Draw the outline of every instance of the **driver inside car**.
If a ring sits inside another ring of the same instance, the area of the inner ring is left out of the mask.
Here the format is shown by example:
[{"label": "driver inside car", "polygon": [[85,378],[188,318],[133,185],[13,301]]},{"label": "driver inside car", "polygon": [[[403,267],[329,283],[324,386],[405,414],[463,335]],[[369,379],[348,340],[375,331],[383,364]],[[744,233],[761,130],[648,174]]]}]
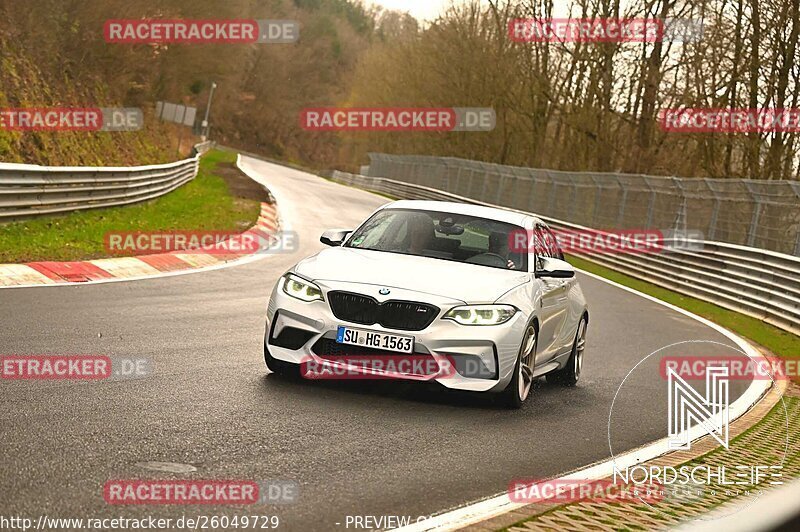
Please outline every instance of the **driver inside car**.
[{"label": "driver inside car", "polygon": [[507,261],[507,267],[510,269],[516,269],[516,263],[510,258],[509,249],[509,235],[501,232],[491,232],[489,238],[489,248],[488,252],[499,256]]},{"label": "driver inside car", "polygon": [[409,236],[410,241],[408,249],[408,253],[415,255],[422,255],[424,251],[430,248],[435,238],[435,233],[434,222],[429,216],[423,215],[411,217],[408,222]]}]

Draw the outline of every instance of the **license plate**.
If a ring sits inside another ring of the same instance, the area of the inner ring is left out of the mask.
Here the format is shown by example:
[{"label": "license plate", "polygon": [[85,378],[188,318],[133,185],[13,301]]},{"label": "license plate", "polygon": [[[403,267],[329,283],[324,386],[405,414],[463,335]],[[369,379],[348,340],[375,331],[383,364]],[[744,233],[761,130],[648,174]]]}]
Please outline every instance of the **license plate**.
[{"label": "license plate", "polygon": [[405,353],[413,353],[414,343],[414,337],[353,328],[349,327],[339,326],[337,332],[336,342],[342,344],[346,344]]}]

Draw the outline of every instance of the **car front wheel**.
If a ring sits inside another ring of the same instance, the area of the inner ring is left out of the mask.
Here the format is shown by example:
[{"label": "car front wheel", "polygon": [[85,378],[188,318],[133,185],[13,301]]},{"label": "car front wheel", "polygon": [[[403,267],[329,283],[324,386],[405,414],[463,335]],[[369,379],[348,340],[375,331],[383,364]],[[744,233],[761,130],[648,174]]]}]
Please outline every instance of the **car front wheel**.
[{"label": "car front wheel", "polygon": [[517,359],[511,381],[502,393],[502,401],[508,408],[520,408],[530,394],[533,387],[533,370],[535,363],[536,350],[538,338],[535,327],[531,322],[526,330]]},{"label": "car front wheel", "polygon": [[547,375],[548,382],[570,387],[576,385],[581,375],[586,343],[587,318],[584,315],[579,323],[578,328],[570,357],[563,369],[553,372]]}]

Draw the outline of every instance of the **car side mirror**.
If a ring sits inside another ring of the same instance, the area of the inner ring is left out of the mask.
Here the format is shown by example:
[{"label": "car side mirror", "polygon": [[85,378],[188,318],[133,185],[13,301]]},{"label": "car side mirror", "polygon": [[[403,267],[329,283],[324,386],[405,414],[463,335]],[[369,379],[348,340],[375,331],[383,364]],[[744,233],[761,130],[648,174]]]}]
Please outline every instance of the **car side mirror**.
[{"label": "car side mirror", "polygon": [[324,232],[320,238],[320,242],[329,246],[341,246],[348,237],[352,232],[351,230],[329,230]]},{"label": "car side mirror", "polygon": [[539,257],[539,266],[535,272],[535,278],[571,278],[575,277],[575,270],[570,264],[565,261],[548,257]]}]

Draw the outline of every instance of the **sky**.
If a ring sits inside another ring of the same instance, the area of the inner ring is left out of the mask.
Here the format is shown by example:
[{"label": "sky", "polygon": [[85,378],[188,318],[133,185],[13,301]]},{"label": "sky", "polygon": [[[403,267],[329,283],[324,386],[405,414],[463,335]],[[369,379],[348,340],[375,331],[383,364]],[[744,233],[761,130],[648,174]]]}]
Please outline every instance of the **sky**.
[{"label": "sky", "polygon": [[451,0],[367,0],[370,2],[386,8],[403,12],[407,11],[413,16],[419,20],[432,20],[449,5]]},{"label": "sky", "polygon": [[[426,20],[433,20],[439,14],[453,1],[457,2],[461,0],[365,0],[365,3],[370,3],[379,5],[385,8],[403,12],[407,11],[413,16],[421,21]],[[559,0],[555,4],[554,16],[559,16],[564,17],[568,15],[568,8],[569,2],[563,0]]]}]

